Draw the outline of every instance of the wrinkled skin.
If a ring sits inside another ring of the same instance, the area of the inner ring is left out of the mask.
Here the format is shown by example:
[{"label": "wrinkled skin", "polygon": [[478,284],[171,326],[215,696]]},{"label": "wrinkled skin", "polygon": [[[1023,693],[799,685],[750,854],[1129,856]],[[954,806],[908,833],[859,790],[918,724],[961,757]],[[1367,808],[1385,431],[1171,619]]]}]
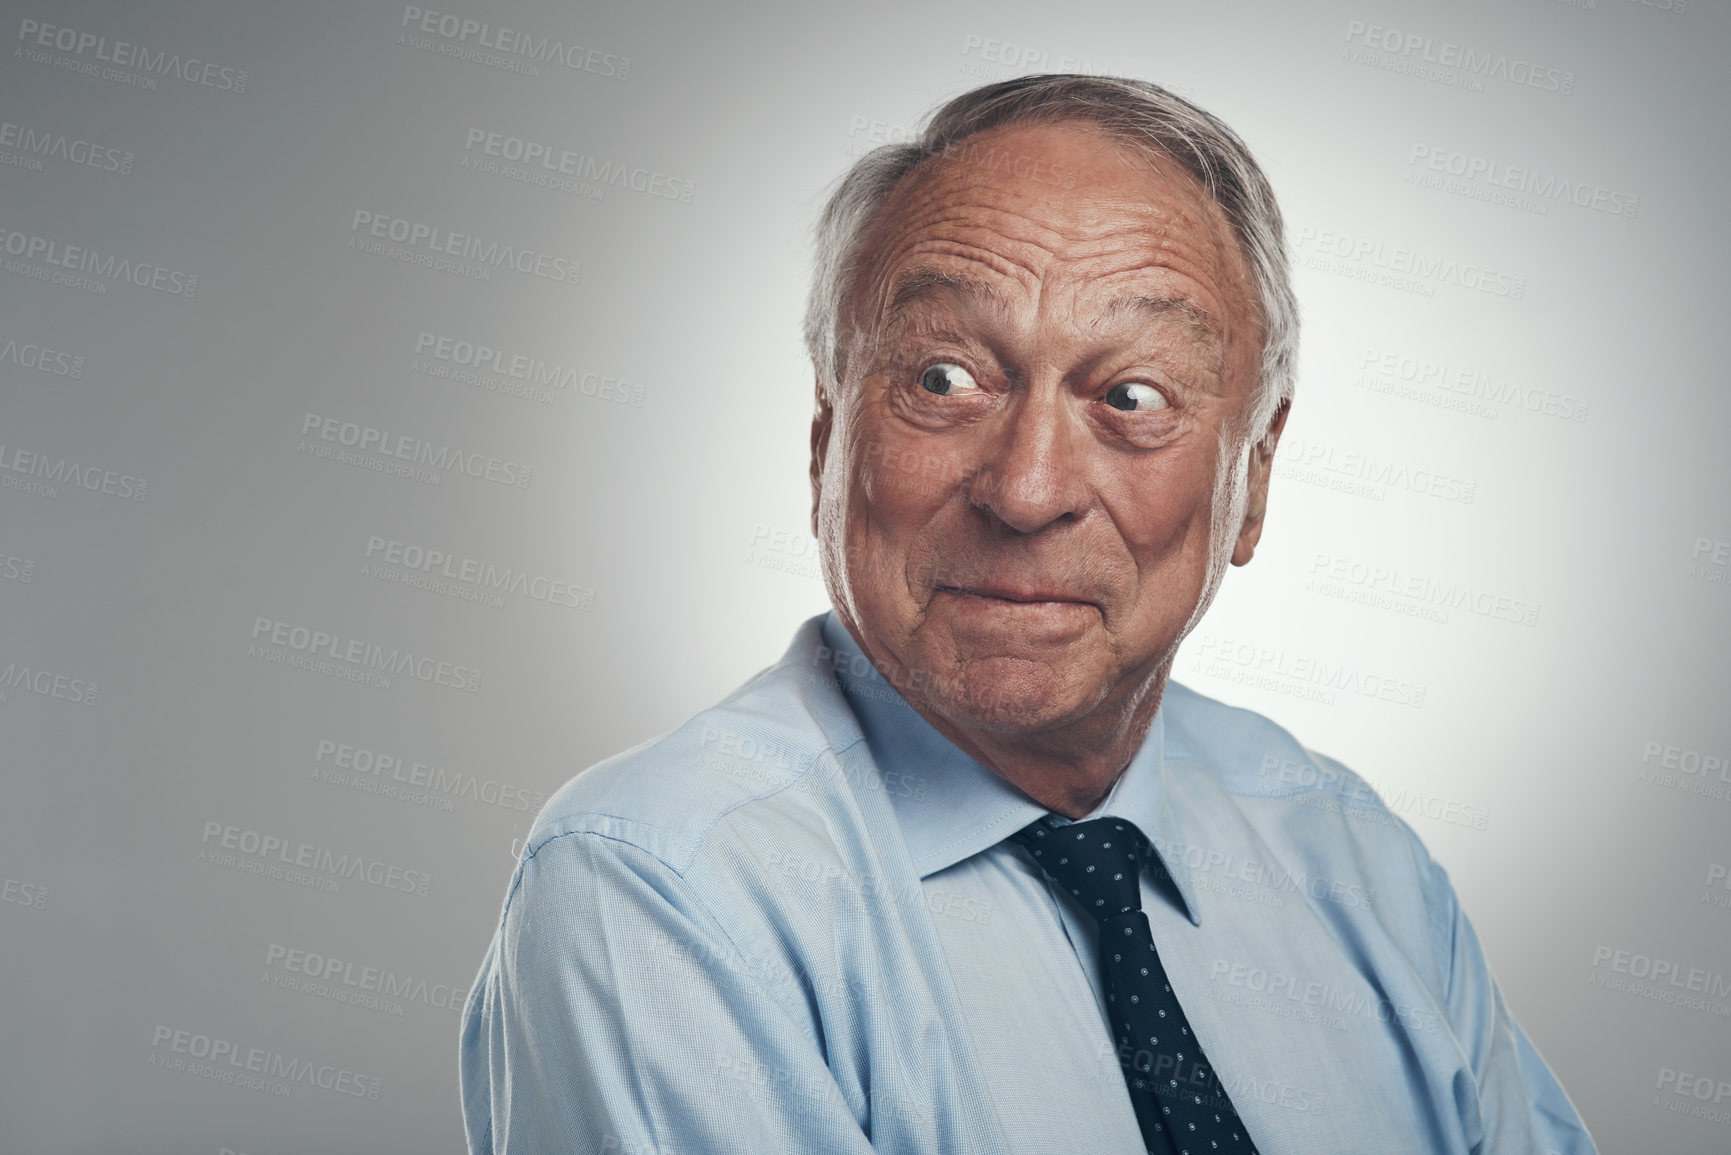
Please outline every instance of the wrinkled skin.
[{"label": "wrinkled skin", "polygon": [[[1211,602],[1228,563],[1247,564],[1261,534],[1273,453],[1287,410],[1259,429],[1249,429],[1262,342],[1252,283],[1226,220],[1196,181],[1173,165],[1153,162],[1080,123],[991,130],[973,139],[983,146],[929,162],[897,187],[865,242],[866,261],[853,288],[841,381],[820,400],[812,431],[815,530],[834,607],[863,651],[926,720],[985,766],[1049,809],[1080,818],[1098,805],[1139,747],[1156,711],[1179,645]],[[1071,188],[967,157],[1028,157],[1020,171],[1073,173]]]}]

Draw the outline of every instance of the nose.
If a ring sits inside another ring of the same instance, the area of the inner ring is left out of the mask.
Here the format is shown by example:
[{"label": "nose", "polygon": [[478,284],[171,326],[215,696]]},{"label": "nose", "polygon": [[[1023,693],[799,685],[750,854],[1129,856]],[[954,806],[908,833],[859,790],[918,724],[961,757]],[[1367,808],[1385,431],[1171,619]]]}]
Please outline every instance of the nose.
[{"label": "nose", "polygon": [[1029,389],[990,428],[984,456],[968,483],[967,495],[971,503],[996,524],[1022,535],[1033,535],[1052,525],[1084,516],[1090,502],[1085,476],[1086,435],[1066,405],[1067,397],[1059,389]]}]

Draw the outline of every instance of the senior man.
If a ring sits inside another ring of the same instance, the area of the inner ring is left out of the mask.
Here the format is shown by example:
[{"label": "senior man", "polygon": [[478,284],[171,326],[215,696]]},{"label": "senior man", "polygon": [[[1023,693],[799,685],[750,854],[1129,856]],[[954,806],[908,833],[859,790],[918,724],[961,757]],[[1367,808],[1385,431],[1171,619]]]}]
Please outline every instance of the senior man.
[{"label": "senior man", "polygon": [[1592,1152],[1592,1143],[1564,1092],[1508,1011],[1443,870],[1358,778],[1258,715],[1216,703],[1168,680],[1176,653],[1232,565],[1250,561],[1263,525],[1272,459],[1290,404],[1297,322],[1274,196],[1245,147],[1221,121],[1152,84],[1112,78],[1037,75],[986,86],[948,102],[914,143],[886,145],[857,162],[823,211],[807,335],[818,381],[811,464],[815,527],[834,611],[804,624],[782,660],[678,730],[581,773],[547,803],[529,837],[462,1023],[463,1110],[471,1151],[1085,1153]]}]

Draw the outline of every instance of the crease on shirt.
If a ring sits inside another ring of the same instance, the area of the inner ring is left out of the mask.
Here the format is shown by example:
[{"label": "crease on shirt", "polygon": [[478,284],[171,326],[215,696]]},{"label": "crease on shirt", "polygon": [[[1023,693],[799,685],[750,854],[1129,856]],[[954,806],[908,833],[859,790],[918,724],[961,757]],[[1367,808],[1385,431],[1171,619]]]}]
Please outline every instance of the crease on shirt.
[{"label": "crease on shirt", "polygon": [[[1448,1028],[1447,1036],[1460,1060],[1454,1088],[1457,1114],[1465,1125],[1469,1117],[1477,1132],[1478,1143],[1472,1149],[1478,1151],[1488,1134],[1483,1115],[1483,1087],[1461,1027],[1456,1024],[1452,1011],[1456,977],[1454,962],[1457,954],[1460,917],[1458,902],[1453,905],[1445,924],[1444,911],[1434,909],[1430,899],[1430,880],[1444,869],[1425,852],[1426,863],[1419,862],[1417,835],[1409,832],[1408,854],[1415,872],[1421,880],[1421,889],[1438,954],[1438,969],[1441,982],[1440,1013]],[[1485,963],[1486,977],[1490,987],[1491,1013],[1486,1032],[1492,1036],[1500,1029],[1507,1030],[1513,1040],[1505,1008],[1487,959]],[[1479,1040],[1485,1059],[1489,1059],[1496,1046],[1494,1039]],[[1462,1102],[1460,1082],[1463,1074],[1470,1087],[1470,1103]],[[1522,1093],[1526,1096],[1523,1071]]]},{"label": "crease on shirt", "polygon": [[[652,1149],[664,1150],[664,1129],[660,1117],[660,1112],[652,1108],[648,1085],[637,1050],[626,1037],[619,1049],[625,1054],[630,1074],[630,1093],[637,1110],[637,1115],[643,1122],[650,1135]],[[612,935],[602,934],[594,937],[601,942],[614,991],[633,990],[632,981],[636,976],[636,969],[622,955],[622,949],[616,949]],[[650,885],[647,879],[641,879],[645,885]],[[606,838],[597,833],[595,837]]]},{"label": "crease on shirt", "polygon": [[[1102,1023],[1110,1028],[1103,990],[1095,983],[1099,965],[1099,950],[1097,941],[1091,946],[1077,940],[1071,931],[1072,914],[1066,910],[1064,897],[1061,889],[1024,848],[1012,848],[1001,843],[988,849],[988,853],[1002,846],[1013,862],[1031,878],[1044,894],[1049,910],[1084,977],[1083,987],[1090,992],[1094,1008]],[[1083,911],[1083,917],[1090,917]]]},{"label": "crease on shirt", "polygon": [[[828,1067],[828,1050],[820,1019],[812,1015],[809,1022],[789,1008],[791,1004],[805,1009],[804,983],[776,982],[774,989],[766,983],[726,925],[694,889],[686,876],[660,855],[627,839],[592,830],[574,830],[550,836],[536,847],[536,852],[559,839],[576,836],[587,836],[629,847],[653,861],[675,879],[683,895],[693,908],[702,913],[708,932],[726,944],[728,951],[727,959],[737,973],[749,980],[812,1045]],[[521,882],[522,870],[513,887],[513,898]],[[694,926],[699,925],[682,911],[678,913]],[[627,989],[630,984],[622,981],[620,989]],[[524,862],[525,867],[532,856],[526,854]],[[786,997],[777,991],[785,989]],[[634,873],[639,873],[622,861]]]},{"label": "crease on shirt", "polygon": [[[1428,863],[1419,861],[1423,843],[1404,819],[1383,807],[1383,811],[1396,821],[1413,874],[1419,881],[1419,890],[1438,956],[1437,971],[1443,990],[1434,989],[1407,954],[1395,950],[1394,955],[1417,979],[1417,987],[1425,993],[1457,1060],[1448,1089],[1455,1112],[1454,1120],[1473,1153],[1480,1153],[1487,1134],[1481,1109],[1483,1094],[1479,1076],[1451,1010],[1457,919],[1450,917],[1445,928],[1441,912],[1435,908],[1430,882],[1434,871],[1442,869],[1424,852]],[[1421,1082],[1425,1064],[1417,1049],[1414,1030],[1409,1028],[1394,1033],[1415,1083]],[[1447,1131],[1449,1121],[1443,1117],[1438,1096],[1430,1095],[1420,1105],[1438,1134]],[[1364,980],[1393,1011],[1394,1004],[1381,971],[1364,972]],[[1493,1033],[1497,1028],[1495,1013],[1488,1029]],[[1492,1048],[1488,1043],[1484,1049],[1487,1057]]]},{"label": "crease on shirt", "polygon": [[[838,750],[828,744],[813,752],[806,764],[786,783],[766,793],[743,799],[718,812],[712,821],[694,837],[685,869],[689,869],[691,861],[695,860],[719,825],[733,813],[745,807],[773,799],[800,784],[819,762],[826,756],[837,758],[857,744],[865,742],[862,734]],[[656,858],[684,880],[685,872],[656,854]]]}]

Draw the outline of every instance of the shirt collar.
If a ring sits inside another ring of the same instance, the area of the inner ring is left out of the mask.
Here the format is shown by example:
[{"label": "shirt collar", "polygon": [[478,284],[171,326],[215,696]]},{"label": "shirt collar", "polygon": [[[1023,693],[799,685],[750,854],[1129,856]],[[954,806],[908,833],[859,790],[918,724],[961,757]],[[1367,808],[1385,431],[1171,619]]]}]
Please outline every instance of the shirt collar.
[{"label": "shirt collar", "polygon": [[[880,772],[896,773],[896,781],[885,786],[914,864],[922,879],[987,849],[1050,812],[968,755],[923,719],[865,657],[832,610],[822,622],[823,643],[834,653],[830,661]],[[1168,800],[1164,746],[1164,706],[1156,714],[1144,742],[1099,807],[1086,818],[1115,817],[1133,822],[1148,838],[1189,919],[1199,926],[1199,910],[1182,852],[1184,843]]]}]

